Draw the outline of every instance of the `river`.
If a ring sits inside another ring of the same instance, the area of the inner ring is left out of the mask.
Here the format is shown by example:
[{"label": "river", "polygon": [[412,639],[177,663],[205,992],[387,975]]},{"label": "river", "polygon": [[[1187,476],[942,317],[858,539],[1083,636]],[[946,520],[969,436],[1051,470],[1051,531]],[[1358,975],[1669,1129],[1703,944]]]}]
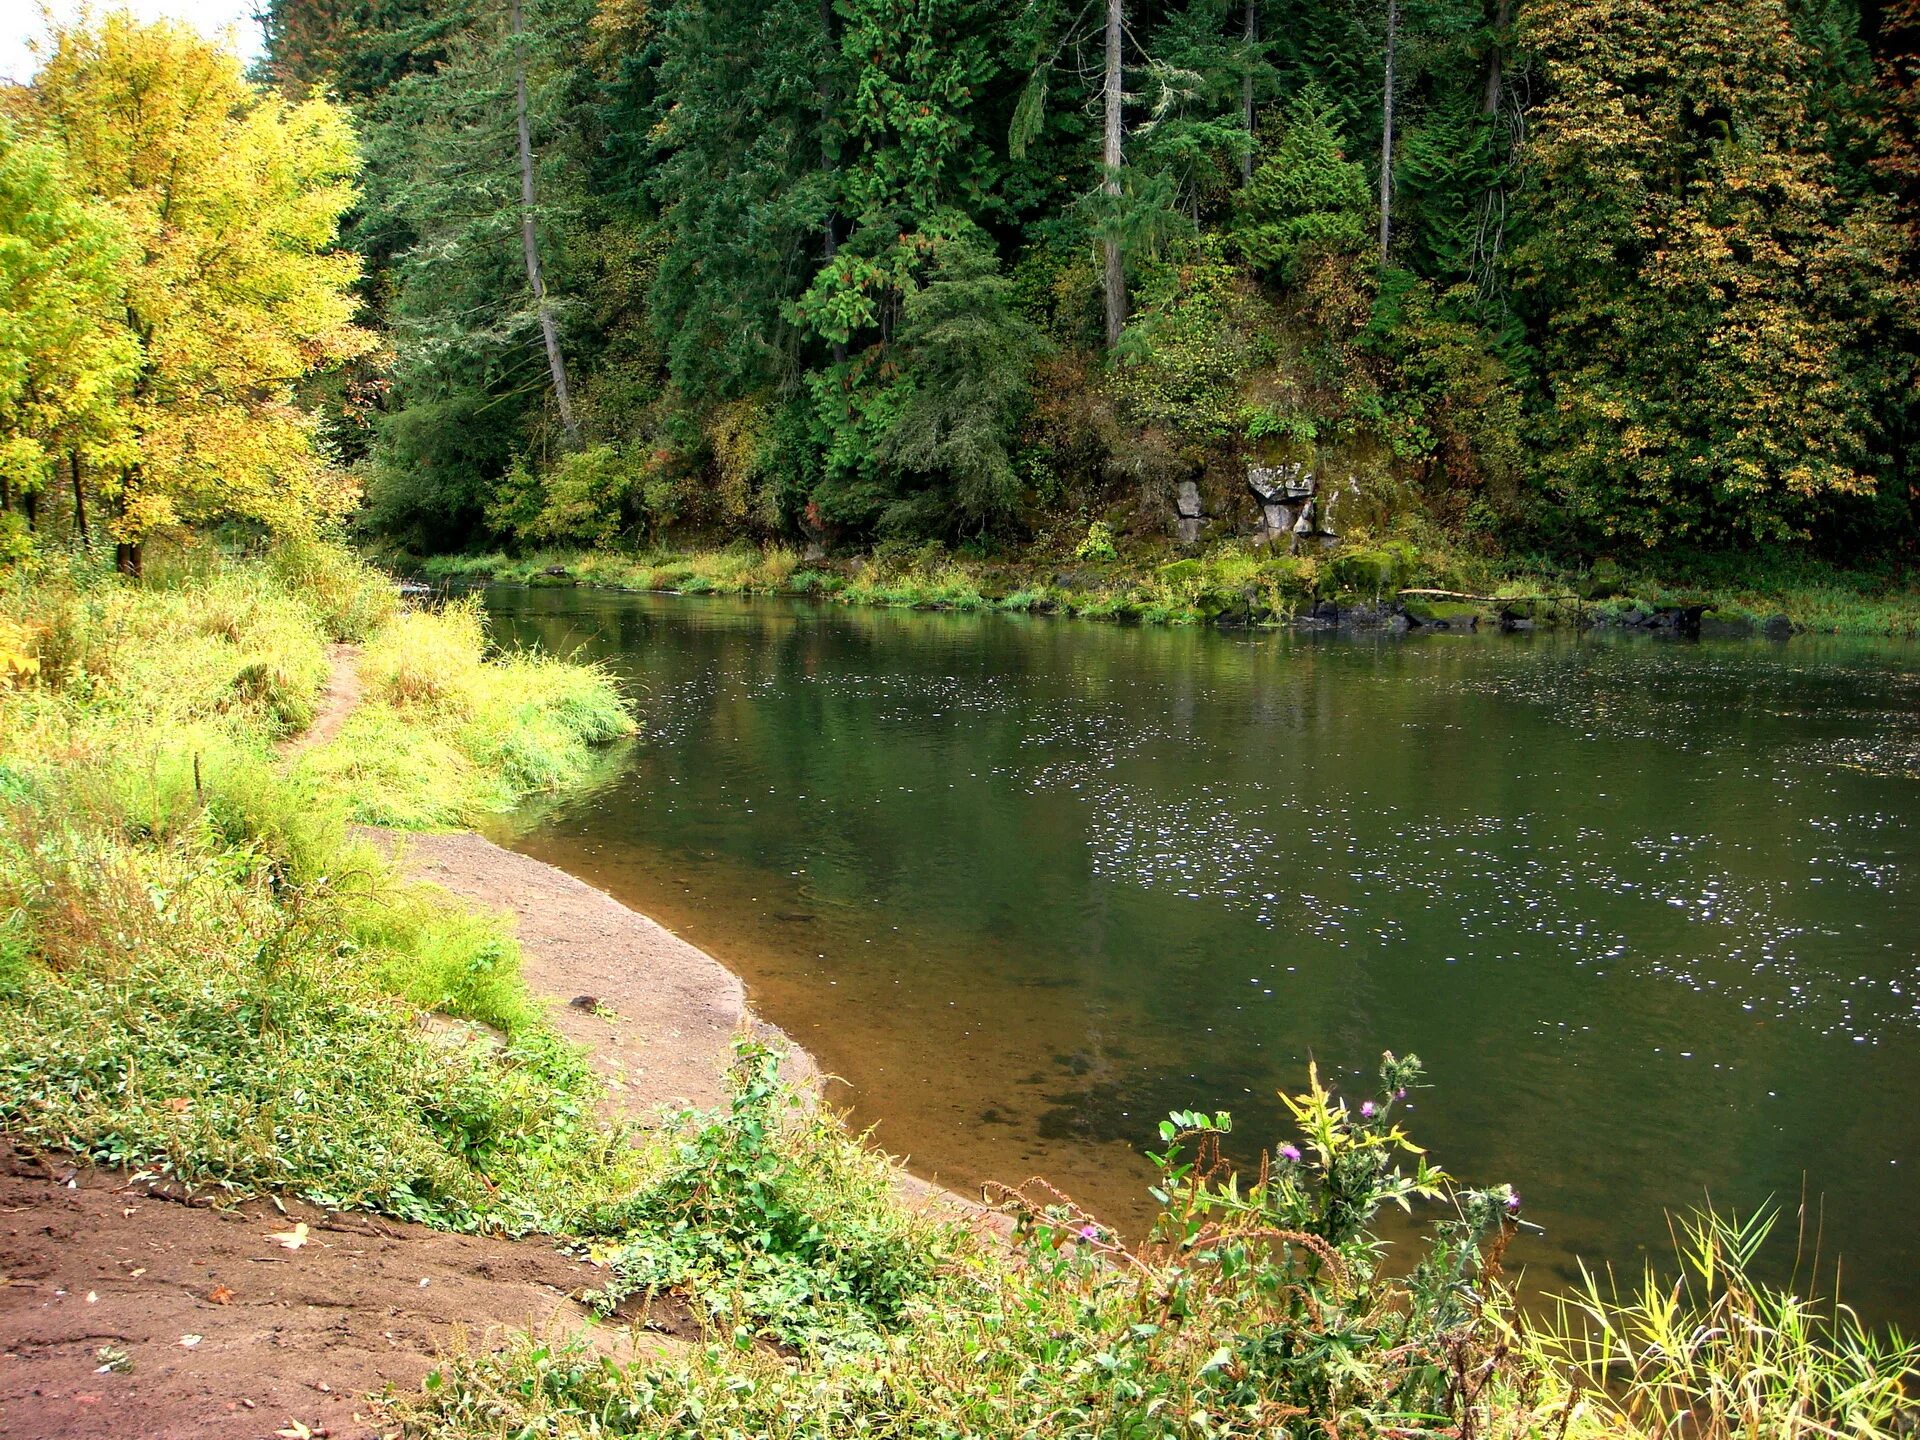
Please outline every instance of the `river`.
[{"label": "river", "polygon": [[1920,647],[1855,641],[1683,643],[1636,636],[1359,636],[1132,628],[1036,617],[956,616],[811,604],[497,588],[486,592],[498,639],[601,659],[630,684],[645,736],[608,754],[592,786],[509,817],[496,838],[600,885],[706,948],[746,978],[755,1004],[848,1083],[838,1096],[883,1145],[957,1187],[1041,1173],[1125,1229],[1150,1215],[1141,1150],[1171,1108],[1231,1109],[1242,1156],[1287,1137],[1277,1089],[1302,1085],[1309,1058],[1357,1099],[1382,1050],[1419,1054],[1430,1079],[1407,1120],[1438,1163],[1469,1183],[1513,1182],[1533,1229],[1511,1253],[1534,1293],[1564,1287],[1579,1255],[1631,1271],[1669,1254],[1668,1209],[1782,1207],[1775,1271],[1844,1255],[1843,1295],[1870,1319],[1920,1328],[1920,1229],[1912,1217],[1920,1139]]}]

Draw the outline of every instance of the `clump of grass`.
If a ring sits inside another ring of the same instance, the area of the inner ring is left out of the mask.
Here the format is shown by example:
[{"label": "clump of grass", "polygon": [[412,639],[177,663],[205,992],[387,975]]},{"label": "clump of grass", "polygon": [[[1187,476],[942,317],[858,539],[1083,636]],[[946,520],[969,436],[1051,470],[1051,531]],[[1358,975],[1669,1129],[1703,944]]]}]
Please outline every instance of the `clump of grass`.
[{"label": "clump of grass", "polygon": [[361,653],[364,700],[333,740],[301,757],[300,773],[347,796],[355,819],[416,830],[466,825],[485,814],[509,809],[526,795],[576,784],[589,773],[595,747],[634,731],[630,708],[603,670],[524,652],[489,654],[483,610],[471,597],[438,610],[404,613],[379,631]]},{"label": "clump of grass", "polygon": [[676,1290],[704,1301],[710,1317],[742,1350],[763,1337],[810,1354],[874,1349],[914,1303],[925,1302],[960,1239],[959,1231],[910,1215],[897,1201],[890,1164],[847,1133],[836,1115],[811,1105],[780,1078],[778,1053],[754,1042],[737,1044],[729,1110],[679,1115],[654,1175],[630,1196],[583,1216],[583,1229],[605,1237],[593,1253],[610,1267],[610,1281],[589,1299],[610,1311],[630,1297]]},{"label": "clump of grass", "polygon": [[1808,1440],[1843,1434],[1864,1439],[1908,1433],[1920,1418],[1920,1400],[1909,1390],[1920,1378],[1920,1345],[1870,1331],[1838,1299],[1799,1295],[1757,1280],[1752,1267],[1777,1223],[1778,1212],[1769,1206],[1742,1220],[1702,1210],[1681,1218],[1674,1231],[1679,1277],[1668,1281],[1649,1267],[1632,1287],[1583,1268],[1581,1284],[1541,1321],[1522,1323],[1523,1342],[1562,1386],[1573,1433],[1631,1437],[1699,1436],[1703,1440],[1739,1440],[1755,1436]]}]

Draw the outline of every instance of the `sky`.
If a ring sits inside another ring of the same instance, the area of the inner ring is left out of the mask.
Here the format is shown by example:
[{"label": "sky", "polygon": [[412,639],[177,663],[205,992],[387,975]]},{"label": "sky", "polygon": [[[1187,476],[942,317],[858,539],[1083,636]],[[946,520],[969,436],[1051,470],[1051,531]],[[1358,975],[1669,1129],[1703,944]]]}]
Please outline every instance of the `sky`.
[{"label": "sky", "polygon": [[[262,46],[262,33],[254,12],[264,7],[264,0],[110,0],[92,5],[95,13],[126,7],[145,20],[165,16],[189,21],[210,37],[220,38],[227,29],[242,56],[250,61],[257,56]],[[26,81],[36,66],[27,41],[46,32],[36,0],[0,0],[0,78]],[[51,0],[49,7],[58,19],[71,20],[81,6],[74,0]]]}]

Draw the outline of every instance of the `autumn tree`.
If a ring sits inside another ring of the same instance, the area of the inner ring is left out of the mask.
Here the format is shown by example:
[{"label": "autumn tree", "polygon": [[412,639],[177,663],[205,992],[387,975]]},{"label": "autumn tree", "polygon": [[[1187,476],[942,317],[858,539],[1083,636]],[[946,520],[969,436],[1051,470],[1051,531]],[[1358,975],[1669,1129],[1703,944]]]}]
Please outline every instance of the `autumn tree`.
[{"label": "autumn tree", "polygon": [[1582,520],[1600,532],[1642,542],[1772,540],[1804,534],[1837,506],[1874,489],[1876,418],[1887,392],[1903,384],[1911,362],[1882,343],[1897,311],[1896,234],[1878,201],[1844,196],[1805,104],[1804,59],[1783,0],[1722,0],[1708,26],[1692,10],[1631,0],[1542,0],[1522,12],[1523,38],[1543,63],[1545,89],[1527,151],[1528,234],[1515,256],[1516,281],[1540,349],[1539,469]]},{"label": "autumn tree", "polygon": [[45,63],[20,105],[22,128],[62,154],[71,181],[114,212],[127,238],[123,323],[140,357],[128,388],[129,424],[138,449],[106,486],[123,566],[137,572],[142,541],[173,524],[239,517],[278,531],[300,532],[349,512],[358,496],[316,445],[316,417],[296,401],[300,382],[367,350],[373,338],[353,324],[356,258],[336,248],[337,222],[354,198],[355,148],[345,113],[324,99],[289,102],[249,85],[236,58],[175,21],[144,24],[119,11],[98,22],[55,29]]},{"label": "autumn tree", "polygon": [[74,194],[57,152],[20,137],[11,123],[0,117],[0,512],[17,499],[32,525],[45,493],[64,491],[71,530],[83,543],[89,538],[88,475],[116,472],[131,459],[128,398],[139,360],[138,345],[123,324],[122,283],[128,243],[115,213]]}]

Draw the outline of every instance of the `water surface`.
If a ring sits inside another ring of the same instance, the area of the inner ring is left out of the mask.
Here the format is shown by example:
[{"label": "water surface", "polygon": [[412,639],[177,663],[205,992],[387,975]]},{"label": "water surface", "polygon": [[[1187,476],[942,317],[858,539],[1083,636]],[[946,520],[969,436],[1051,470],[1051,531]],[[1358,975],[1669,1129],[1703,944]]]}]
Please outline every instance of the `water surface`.
[{"label": "water surface", "polygon": [[1124,1227],[1147,1213],[1139,1148],[1173,1107],[1229,1108],[1247,1148],[1285,1137],[1276,1089],[1301,1083],[1309,1056],[1353,1091],[1384,1049],[1420,1054],[1430,1074],[1409,1121],[1443,1166],[1472,1183],[1514,1182],[1540,1227],[1513,1251],[1535,1289],[1562,1285],[1577,1254],[1633,1269],[1669,1247],[1664,1209],[1700,1204],[1807,1206],[1807,1248],[1846,1255],[1846,1296],[1870,1316],[1920,1328],[1920,1234],[1911,1215],[1920,1139],[1920,652],[1909,645],[1810,640],[1694,645],[1631,637],[1338,637],[1123,628],[1039,618],[950,616],[767,602],[498,589],[488,594],[500,637],[603,659],[632,685],[647,733],[610,756],[596,786],[514,818],[507,839],[652,913],[745,975],[757,1007],[847,1080],[854,1115],[923,1171],[961,1186],[1041,1172]]}]

